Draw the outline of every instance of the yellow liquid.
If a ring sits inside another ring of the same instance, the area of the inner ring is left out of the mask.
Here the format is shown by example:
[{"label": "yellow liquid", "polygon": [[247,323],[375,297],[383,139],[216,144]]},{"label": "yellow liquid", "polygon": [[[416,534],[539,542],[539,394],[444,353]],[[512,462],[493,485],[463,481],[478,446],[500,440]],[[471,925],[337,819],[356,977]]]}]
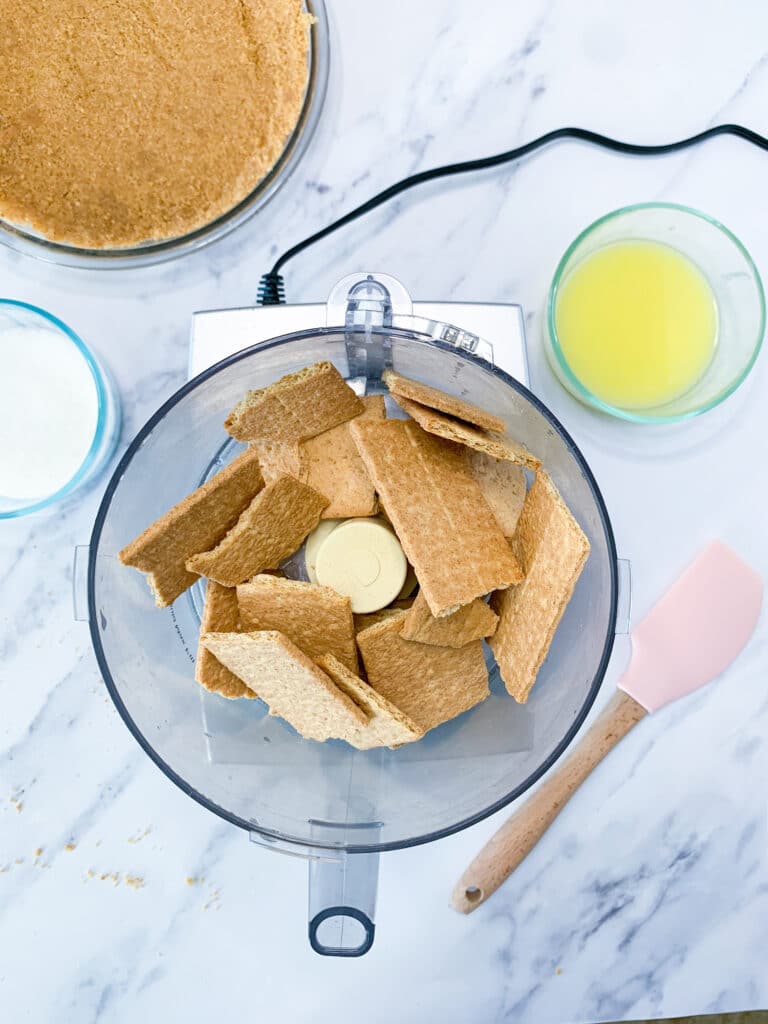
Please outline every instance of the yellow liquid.
[{"label": "yellow liquid", "polygon": [[565,359],[577,379],[594,395],[613,406],[628,409],[641,409],[665,404],[691,389],[707,368],[713,356],[717,338],[717,308],[714,296],[705,276],[690,260],[666,244],[647,241],[628,241],[609,244],[588,256],[568,274],[559,290],[555,311],[556,330]]}]

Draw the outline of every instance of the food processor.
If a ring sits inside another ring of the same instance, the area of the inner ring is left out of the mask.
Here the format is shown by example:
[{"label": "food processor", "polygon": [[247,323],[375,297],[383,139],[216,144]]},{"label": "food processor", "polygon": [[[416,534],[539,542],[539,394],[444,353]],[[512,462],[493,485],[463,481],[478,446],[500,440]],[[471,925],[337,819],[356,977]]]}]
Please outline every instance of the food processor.
[{"label": "food processor", "polygon": [[[571,742],[596,697],[613,647],[619,594],[619,569],[609,517],[595,479],[572,438],[526,386],[498,364],[504,331],[492,342],[463,327],[439,319],[440,307],[413,303],[404,286],[386,274],[359,273],[337,283],[325,307],[292,307],[302,326],[260,342],[249,309],[196,316],[192,362],[196,375],[154,414],[129,447],[108,484],[95,524],[87,557],[87,615],[100,670],[117,709],[144,750],[183,791],[269,849],[306,858],[309,863],[309,940],[316,953],[359,957],[372,945],[379,854],[438,839],[479,821],[517,798],[546,772]],[[320,360],[331,360],[358,394],[386,393],[380,377],[386,368],[461,396],[504,418],[509,434],[538,454],[591,542],[591,553],[528,702],[522,706],[509,697],[488,651],[491,695],[477,707],[403,748],[358,751],[337,740],[321,744],[304,739],[259,701],[230,701],[202,689],[193,678],[203,590],[199,583],[167,609],[158,610],[142,576],[121,566],[116,554],[124,545],[233,458],[241,448],[224,430],[224,419],[243,394]],[[290,305],[269,311],[275,325],[288,326]],[[523,335],[519,308],[506,306],[508,321]],[[222,315],[240,324],[239,332],[221,331]],[[526,376],[521,346],[515,350],[519,377]],[[215,353],[217,344],[238,350]]]}]

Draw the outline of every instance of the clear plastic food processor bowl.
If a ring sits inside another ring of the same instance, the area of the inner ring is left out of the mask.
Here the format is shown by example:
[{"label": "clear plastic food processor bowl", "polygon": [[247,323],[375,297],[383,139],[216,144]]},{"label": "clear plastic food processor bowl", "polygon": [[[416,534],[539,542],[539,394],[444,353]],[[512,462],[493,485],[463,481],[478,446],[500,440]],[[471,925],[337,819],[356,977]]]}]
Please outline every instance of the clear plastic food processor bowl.
[{"label": "clear plastic food processor bowl", "polygon": [[[88,614],[94,646],[107,687],[125,722],[149,756],[186,793],[263,844],[310,859],[310,939],[317,952],[346,956],[365,953],[373,940],[378,853],[435,840],[478,821],[518,797],[550,767],[568,745],[589,710],[600,685],[613,644],[617,604],[617,563],[611,526],[597,485],[577,446],[553,416],[526,388],[492,365],[489,347],[457,328],[411,317],[407,293],[391,278],[360,276],[342,281],[328,307],[331,326],[280,337],[226,359],[182,388],[152,417],[128,449],[108,487],[95,524],[88,561]],[[319,360],[330,360],[360,393],[382,393],[381,372],[384,366],[464,397],[504,418],[510,434],[538,453],[591,542],[592,551],[528,703],[521,706],[508,696],[490,655],[492,695],[482,704],[409,746],[360,752],[337,740],[323,744],[305,740],[260,701],[229,701],[201,689],[192,677],[199,625],[200,589],[183,594],[170,609],[158,610],[142,575],[121,565],[116,554],[131,539],[233,457],[240,448],[224,431],[223,420],[247,389],[261,387]]]}]

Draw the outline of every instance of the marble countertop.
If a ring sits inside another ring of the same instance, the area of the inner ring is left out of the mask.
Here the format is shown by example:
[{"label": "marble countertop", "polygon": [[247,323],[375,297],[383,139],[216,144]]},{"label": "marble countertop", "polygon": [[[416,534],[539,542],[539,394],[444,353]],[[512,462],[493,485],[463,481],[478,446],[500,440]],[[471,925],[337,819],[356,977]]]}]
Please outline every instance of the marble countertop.
[{"label": "marble countertop", "polygon": [[[85,624],[72,620],[72,548],[86,542],[105,479],[79,503],[46,517],[0,525],[0,1017],[9,1022],[105,1022],[228,1019],[251,1009],[264,1018],[324,1024],[352,1012],[370,1021],[548,1024],[680,1015],[768,1007],[768,842],[767,838],[768,702],[765,619],[738,664],[719,683],[643,723],[585,785],[542,843],[492,901],[466,919],[448,908],[449,893],[462,868],[503,819],[504,813],[438,843],[382,856],[376,943],[366,958],[348,961],[315,957],[306,941],[306,866],[248,843],[248,837],[185,797],[145,758],[116,713],[100,680]],[[766,5],[542,0],[427,0],[374,5],[332,0],[333,66],[323,129],[297,174],[270,207],[236,234],[185,260],[147,270],[106,273],[65,270],[0,250],[0,292],[44,306],[72,325],[107,361],[117,378],[125,412],[124,444],[184,378],[192,310],[249,304],[272,255],[402,175],[441,162],[506,148],[561,124],[578,124],[640,142],[670,140],[729,119],[768,133],[768,9]],[[418,298],[521,302],[527,313],[533,388],[575,434],[604,490],[622,555],[632,561],[635,620],[707,540],[720,535],[768,576],[764,455],[768,430],[766,359],[761,359],[746,386],[720,410],[689,426],[652,431],[606,422],[575,404],[551,378],[538,345],[541,306],[556,260],[575,234],[597,215],[630,202],[660,199],[700,206],[735,231],[768,273],[765,207],[766,155],[724,138],[680,156],[640,161],[564,144],[519,165],[425,188],[388,206],[297,259],[285,272],[289,301],[321,301],[337,278],[363,267],[395,273]],[[605,701],[627,658],[627,642],[618,643],[601,698]]]}]

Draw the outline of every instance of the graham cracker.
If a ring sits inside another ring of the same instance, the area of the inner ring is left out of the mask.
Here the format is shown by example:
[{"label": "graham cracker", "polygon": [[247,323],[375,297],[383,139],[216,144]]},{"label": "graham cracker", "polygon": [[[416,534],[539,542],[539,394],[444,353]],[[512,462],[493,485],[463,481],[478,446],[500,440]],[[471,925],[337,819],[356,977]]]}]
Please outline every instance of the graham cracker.
[{"label": "graham cracker", "polygon": [[167,607],[198,578],[198,574],[187,568],[186,563],[191,556],[218,543],[237,522],[239,517],[264,486],[256,451],[247,450],[205,484],[186,497],[118,553],[120,561],[147,574],[148,581],[158,607]]},{"label": "graham cracker", "polygon": [[[200,632],[238,632],[240,625],[236,589],[224,587],[214,581],[209,581],[207,585]],[[195,667],[195,678],[205,689],[231,699],[244,697],[252,698],[257,695],[228,669],[204,646],[199,643]]]},{"label": "graham cracker", "polygon": [[413,604],[413,600],[409,598],[410,599],[396,600],[389,606],[374,612],[353,614],[356,633],[359,633],[370,626],[382,621],[395,615],[404,610],[408,610]]},{"label": "graham cracker", "polygon": [[449,615],[436,619],[431,613],[422,592],[420,592],[406,615],[401,633],[402,639],[440,647],[462,648],[472,641],[491,636],[496,630],[498,617],[486,603],[478,598]]},{"label": "graham cracker", "polygon": [[424,731],[406,715],[364,681],[350,671],[332,655],[328,654],[318,659],[318,664],[341,690],[369,716],[366,725],[357,725],[341,738],[358,749],[365,750],[383,746],[394,748],[421,738]]},{"label": "graham cracker", "polygon": [[244,510],[235,524],[217,546],[188,558],[186,564],[189,572],[205,576],[227,586],[235,586],[268,569],[276,569],[282,561],[298,549],[306,536],[318,523],[321,511],[327,504],[328,499],[286,474],[264,488]]},{"label": "graham cracker", "polygon": [[527,490],[527,483],[523,467],[510,461],[498,459],[479,451],[468,448],[465,454],[470,471],[476,480],[498,523],[505,537],[510,538],[514,535]]},{"label": "graham cracker", "polygon": [[398,398],[402,397],[489,431],[504,433],[506,429],[505,420],[465,400],[414,380],[404,377],[392,370],[386,370],[382,378],[391,393]]},{"label": "graham cracker", "polygon": [[270,708],[270,713],[282,717],[306,738],[321,741],[342,736],[357,726],[365,725],[368,719],[366,713],[344,693],[339,690],[334,683],[314,662],[279,631],[239,633],[208,633],[201,635],[201,643],[217,657],[219,661],[250,686]]},{"label": "graham cracker", "polygon": [[[344,423],[302,443],[300,447],[306,474],[305,482],[329,499],[330,503],[322,514],[322,518],[347,518],[372,516],[378,511],[375,489],[350,433],[350,423]],[[385,419],[384,396],[377,395],[363,398],[364,411],[351,422]]]},{"label": "graham cracker", "polygon": [[262,389],[249,391],[244,398],[231,412],[224,424],[228,432],[238,440],[295,443],[314,437],[362,413],[365,407],[331,362],[320,362],[294,373],[285,375],[276,382]]},{"label": "graham cracker", "polygon": [[407,612],[402,612],[362,631],[357,638],[370,685],[425,731],[453,718],[484,700],[489,694],[487,670],[481,641],[476,641],[458,649],[431,646],[402,639],[400,634]]},{"label": "graham cracker", "polygon": [[327,587],[305,582],[265,575],[260,575],[237,587],[236,593],[242,627],[246,631],[279,630],[316,662],[323,654],[330,653],[351,671],[356,673],[358,666],[355,632],[350,599]]},{"label": "graham cracker", "polygon": [[445,415],[418,403],[405,398],[397,398],[401,408],[425,430],[432,434],[484,453],[495,458],[515,463],[535,471],[541,464],[540,460],[522,445],[500,434],[489,432]]},{"label": "graham cracker", "polygon": [[492,605],[500,617],[496,632],[489,642],[508,692],[520,703],[526,701],[549,649],[556,630],[590,551],[589,541],[565,504],[550,477],[541,469],[525,499],[514,540],[526,572],[525,580],[518,586],[493,596]]},{"label": "graham cracker", "polygon": [[[375,490],[349,431],[349,423],[343,423],[304,442],[262,442],[257,444],[262,472],[267,483],[278,476],[286,473],[295,477],[326,496],[330,503],[322,514],[321,519],[364,517],[376,515],[377,505]],[[384,396],[376,395],[362,398],[364,409],[358,419],[385,419]]]},{"label": "graham cracker", "polygon": [[303,469],[300,444],[295,442],[263,441],[252,443],[251,447],[258,452],[259,461],[265,484],[269,484],[281,476],[286,475],[292,476],[304,483],[307,483],[306,474]]},{"label": "graham cracker", "polygon": [[414,569],[432,614],[439,618],[491,591],[504,588],[522,580],[522,570],[467,465],[461,447],[447,444],[425,432],[415,422],[402,420],[358,421],[349,427],[407,557]]}]

